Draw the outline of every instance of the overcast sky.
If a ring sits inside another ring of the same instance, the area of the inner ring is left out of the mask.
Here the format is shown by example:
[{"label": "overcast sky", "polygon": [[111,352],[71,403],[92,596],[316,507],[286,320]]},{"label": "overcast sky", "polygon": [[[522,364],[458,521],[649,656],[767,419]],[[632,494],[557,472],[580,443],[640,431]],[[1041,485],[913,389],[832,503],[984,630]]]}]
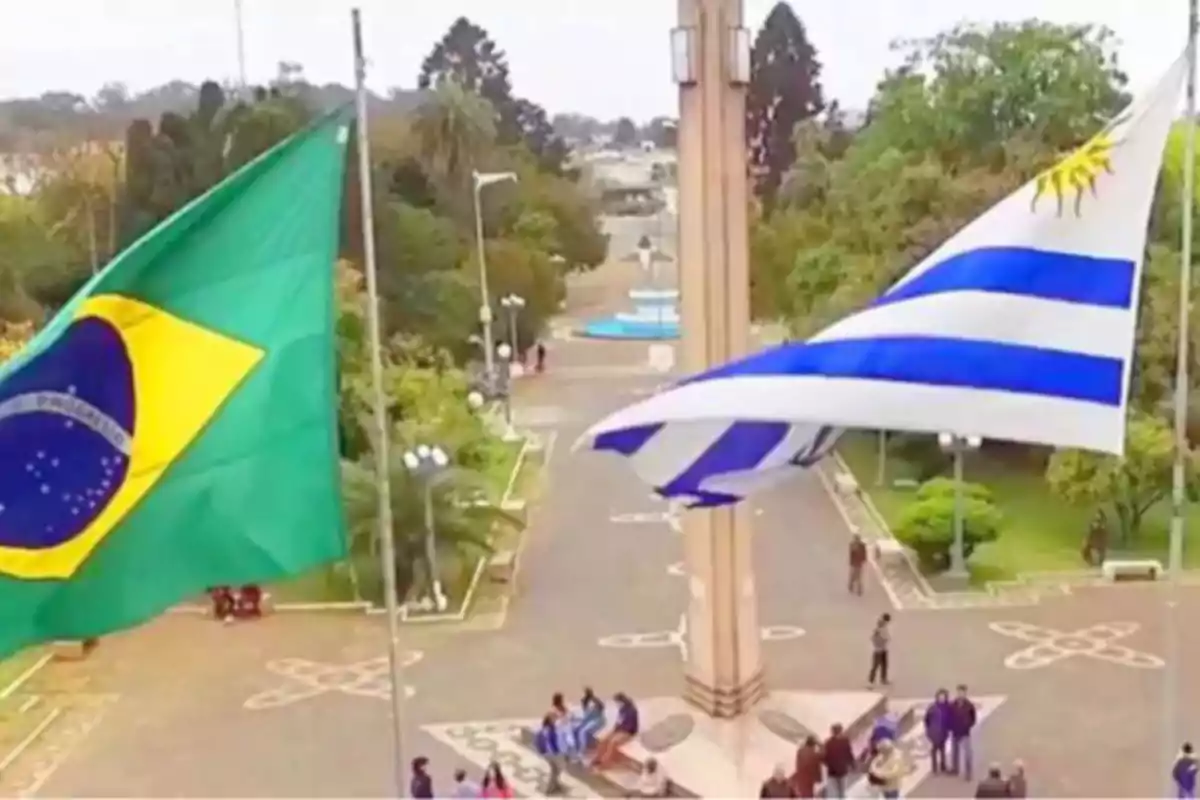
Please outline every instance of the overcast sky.
[{"label": "overcast sky", "polygon": [[[464,14],[487,29],[508,56],[516,92],[544,105],[550,112],[582,111],[605,119],[627,114],[641,120],[675,112],[676,98],[669,71],[668,32],[675,20],[675,0],[358,0],[242,0],[249,80],[268,81],[280,59],[302,62],[310,81],[352,81],[348,8],[361,6],[373,88],[413,87],[421,60],[456,17]],[[2,3],[3,44],[0,48],[0,97],[38,94],[52,88],[93,94],[105,81],[122,81],[136,91],[179,77],[190,81],[237,76],[234,0],[12,0]],[[823,61],[826,93],[850,108],[863,108],[879,76],[897,60],[887,46],[895,38],[931,35],[963,19],[968,6],[972,21],[1017,20],[1036,15],[1057,22],[1100,22],[1114,29],[1122,40],[1121,55],[1136,87],[1151,82],[1182,47],[1186,26],[1186,0],[831,0],[797,0],[794,5]],[[745,0],[747,26],[757,28],[775,0]]]}]

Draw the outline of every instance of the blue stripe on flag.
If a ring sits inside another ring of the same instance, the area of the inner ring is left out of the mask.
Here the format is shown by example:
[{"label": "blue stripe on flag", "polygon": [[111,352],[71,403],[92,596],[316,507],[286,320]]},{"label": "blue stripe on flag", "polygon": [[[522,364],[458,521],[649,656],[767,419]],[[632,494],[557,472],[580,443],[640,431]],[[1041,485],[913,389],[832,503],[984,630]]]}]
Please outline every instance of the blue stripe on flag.
[{"label": "blue stripe on flag", "polygon": [[1118,359],[1001,343],[930,337],[884,337],[868,339],[789,344],[693,377],[687,384],[718,379],[757,376],[810,376],[889,381],[935,386],[972,388],[1056,397],[1119,407],[1124,363]]},{"label": "blue stripe on flag", "polygon": [[648,441],[662,429],[663,424],[650,424],[615,430],[599,434],[595,438],[592,448],[598,451],[612,451],[628,457],[634,455]]},{"label": "blue stripe on flag", "polygon": [[702,491],[700,487],[703,481],[713,476],[756,469],[788,434],[791,428],[790,424],[779,422],[743,422],[734,422],[684,471],[657,490],[664,497],[693,495],[700,499],[700,505],[717,505],[738,500],[735,496]]},{"label": "blue stripe on flag", "polygon": [[997,247],[972,250],[952,256],[928,269],[915,278],[892,289],[877,300],[875,305],[883,305],[913,298],[947,292],[976,290],[1092,305],[1128,309],[1132,304],[1136,265],[1131,260],[1102,258],[1017,247]]}]

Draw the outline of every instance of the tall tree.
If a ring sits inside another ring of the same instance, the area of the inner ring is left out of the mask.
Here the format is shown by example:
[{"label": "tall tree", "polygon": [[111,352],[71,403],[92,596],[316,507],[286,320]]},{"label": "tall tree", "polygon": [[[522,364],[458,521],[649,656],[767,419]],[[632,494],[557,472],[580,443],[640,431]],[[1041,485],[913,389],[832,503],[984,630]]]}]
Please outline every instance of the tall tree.
[{"label": "tall tree", "polygon": [[613,140],[614,144],[625,147],[630,147],[636,145],[638,140],[638,132],[637,127],[633,120],[627,117],[623,117],[617,120]]},{"label": "tall tree", "polygon": [[534,102],[519,98],[516,102],[517,121],[524,144],[533,154],[537,160],[539,167],[545,171],[561,175],[568,153],[568,149],[562,139],[557,136],[544,109]]},{"label": "tall tree", "polygon": [[417,85],[422,89],[434,89],[445,83],[452,82],[468,92],[478,94],[492,104],[497,114],[497,132],[502,142],[510,144],[520,140],[519,112],[512,91],[509,69],[505,55],[490,37],[486,30],[462,16],[456,20],[422,63]]},{"label": "tall tree", "polygon": [[449,78],[438,83],[431,95],[418,110],[412,125],[418,151],[430,174],[455,216],[465,222],[470,216],[471,170],[478,168],[486,152],[494,143],[497,137],[495,109],[487,99]]},{"label": "tall tree", "polygon": [[1038,20],[987,25],[961,25],[932,38],[903,43],[905,64],[885,77],[871,103],[862,147],[877,153],[889,148],[933,155],[952,168],[968,162],[995,164],[1003,149],[1018,137],[1050,151],[1070,149],[1092,134],[1129,100],[1124,91],[1127,79],[1118,62],[1115,36],[1110,30],[1087,25],[1061,25]]},{"label": "tall tree", "polygon": [[820,113],[824,107],[820,76],[821,65],[801,23],[788,3],[781,0],[773,7],[755,41],[751,55],[751,80],[747,100],[747,137],[757,196],[769,207],[795,157],[794,134],[797,124]]},{"label": "tall tree", "polygon": [[567,154],[566,147],[556,134],[543,108],[532,101],[516,97],[513,93],[506,57],[484,29],[464,17],[459,17],[422,63],[417,85],[423,89],[431,89],[447,82],[454,82],[468,92],[477,94],[490,102],[496,113],[496,135],[500,143],[508,145],[522,143],[536,156],[544,169],[560,173]]}]

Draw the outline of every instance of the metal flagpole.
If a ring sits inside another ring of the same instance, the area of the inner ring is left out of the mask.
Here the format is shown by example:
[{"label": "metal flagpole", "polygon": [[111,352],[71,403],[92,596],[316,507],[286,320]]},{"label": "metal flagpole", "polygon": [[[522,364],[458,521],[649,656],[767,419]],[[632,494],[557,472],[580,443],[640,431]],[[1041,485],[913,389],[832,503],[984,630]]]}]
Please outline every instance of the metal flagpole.
[{"label": "metal flagpole", "polygon": [[1180,653],[1178,622],[1178,588],[1183,566],[1186,489],[1186,460],[1189,453],[1187,432],[1190,373],[1189,362],[1194,203],[1195,199],[1195,162],[1196,92],[1198,0],[1189,0],[1186,94],[1184,172],[1182,186],[1181,254],[1177,364],[1174,406],[1175,460],[1173,467],[1172,512],[1170,526],[1167,599],[1165,704],[1164,713],[1167,796],[1173,796],[1174,789],[1170,766],[1174,760],[1175,750],[1183,740],[1179,693]]},{"label": "metal flagpole", "polygon": [[380,328],[368,127],[368,112],[360,9],[352,9],[352,18],[356,89],[358,160],[365,270],[367,287],[375,430],[374,447],[377,483],[380,553],[388,626],[394,744],[395,752],[394,776],[399,798],[408,794],[404,779],[404,695],[403,660],[400,654],[397,586],[395,568],[396,563],[390,488],[389,428],[383,385],[383,366]]},{"label": "metal flagpole", "polygon": [[243,11],[242,0],[234,0],[235,9],[237,42],[237,52],[239,75],[239,91],[245,100],[247,81],[244,38]]}]

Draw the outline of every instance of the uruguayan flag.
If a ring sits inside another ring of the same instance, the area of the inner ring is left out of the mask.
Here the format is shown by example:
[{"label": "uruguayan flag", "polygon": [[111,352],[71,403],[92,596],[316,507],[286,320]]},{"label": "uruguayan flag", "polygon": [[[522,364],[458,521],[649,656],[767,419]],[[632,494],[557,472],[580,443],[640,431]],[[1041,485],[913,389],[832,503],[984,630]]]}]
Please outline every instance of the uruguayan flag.
[{"label": "uruguayan flag", "polygon": [[843,427],[937,432],[1122,453],[1140,279],[1147,224],[1166,137],[1174,116],[1187,64],[1182,57],[1156,86],[1083,146],[979,217],[915,267],[872,305],[830,326],[804,343],[787,344],[706,372],[608,417],[584,435],[593,448],[629,457],[639,475],[662,495],[697,505],[727,504],[825,456]]}]

